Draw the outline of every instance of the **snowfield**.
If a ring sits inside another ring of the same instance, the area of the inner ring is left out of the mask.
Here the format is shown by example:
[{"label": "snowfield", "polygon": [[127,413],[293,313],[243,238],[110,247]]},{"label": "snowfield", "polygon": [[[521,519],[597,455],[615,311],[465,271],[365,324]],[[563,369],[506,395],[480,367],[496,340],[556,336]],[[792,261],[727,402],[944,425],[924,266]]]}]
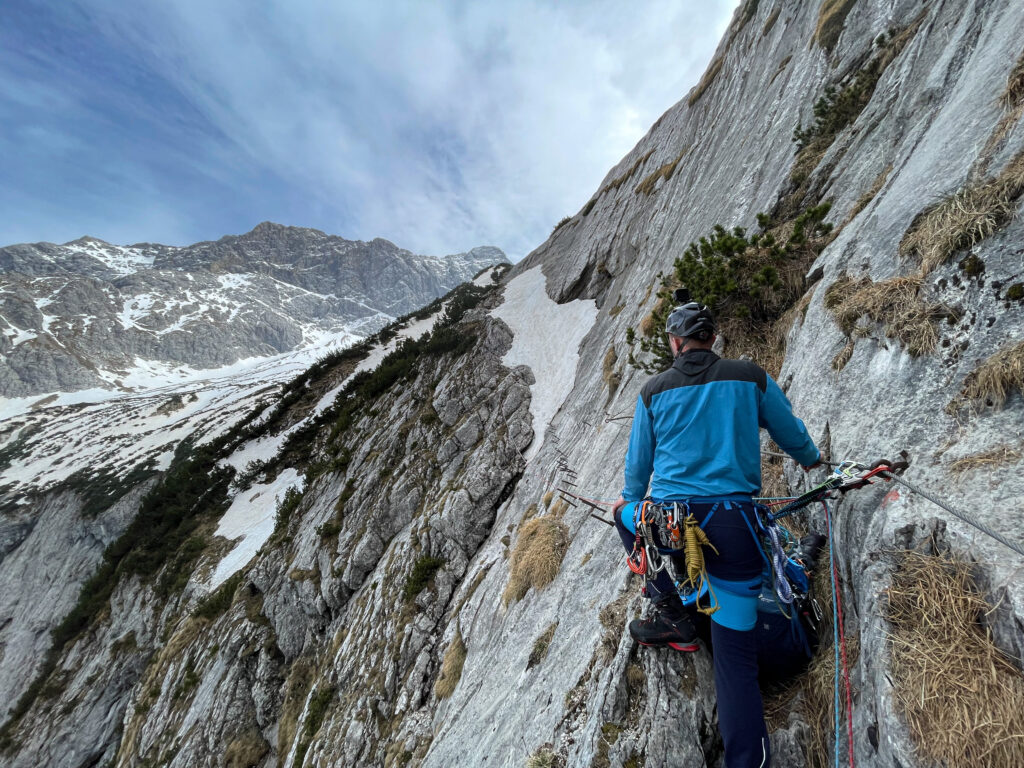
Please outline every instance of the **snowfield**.
[{"label": "snowfield", "polygon": [[237,541],[235,545],[217,565],[210,579],[208,587],[211,592],[251,560],[274,531],[276,508],[290,488],[302,489],[303,479],[294,468],[288,468],[279,474],[275,480],[267,484],[257,484],[236,495],[231,505],[220,521],[214,535]]},{"label": "snowfield", "polygon": [[534,438],[523,457],[529,462],[542,446],[545,430],[572,389],[579,360],[579,346],[596,321],[598,311],[594,300],[579,300],[558,304],[550,299],[546,291],[546,280],[539,265],[516,277],[506,285],[503,303],[491,313],[506,323],[514,333],[512,346],[501,361],[506,366],[526,365],[533,371],[535,382],[530,388]]},{"label": "snowfield", "polygon": [[[45,489],[80,471],[124,473],[150,459],[158,470],[167,468],[180,441],[194,433],[202,436],[203,443],[226,431],[262,400],[275,395],[277,387],[298,375],[323,355],[349,346],[360,338],[345,332],[326,337],[315,346],[267,358],[250,358],[222,368],[201,370],[137,359],[134,369],[117,379],[129,392],[100,389],[25,398],[0,398],[0,445],[10,445],[22,439],[24,445],[0,473],[0,489],[9,485],[18,496]],[[251,460],[273,456],[286,436],[271,437],[276,445],[262,445],[230,462],[240,470]]]}]

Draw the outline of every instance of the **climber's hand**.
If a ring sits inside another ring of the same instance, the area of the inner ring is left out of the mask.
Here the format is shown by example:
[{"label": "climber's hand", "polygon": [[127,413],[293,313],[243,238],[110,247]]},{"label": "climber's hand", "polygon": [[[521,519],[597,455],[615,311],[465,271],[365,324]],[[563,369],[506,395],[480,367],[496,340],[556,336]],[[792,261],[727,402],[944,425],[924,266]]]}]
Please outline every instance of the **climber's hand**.
[{"label": "climber's hand", "polygon": [[618,514],[621,509],[628,503],[624,498],[620,496],[613,506],[612,510],[613,516]]}]

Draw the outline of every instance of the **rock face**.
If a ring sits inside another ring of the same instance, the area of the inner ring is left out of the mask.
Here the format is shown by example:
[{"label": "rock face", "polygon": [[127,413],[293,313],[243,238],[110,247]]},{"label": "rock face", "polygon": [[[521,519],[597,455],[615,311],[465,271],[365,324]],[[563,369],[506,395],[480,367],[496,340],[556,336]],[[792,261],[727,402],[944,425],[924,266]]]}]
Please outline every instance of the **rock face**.
[{"label": "rock face", "polygon": [[61,245],[46,243],[15,245],[0,249],[0,396],[10,397],[79,389],[131,387],[127,377],[140,367],[213,369],[244,359],[285,353],[341,331],[366,336],[397,316],[410,312],[472,277],[486,266],[507,261],[500,250],[489,246],[442,258],[415,255],[385,240],[351,241],[314,230],[264,222],[248,233],[181,248],[149,244],[120,247],[89,237]]},{"label": "rock face", "polygon": [[[144,576],[134,549],[112,549],[124,564],[109,597],[65,642],[34,691],[9,717],[5,758],[11,765],[485,765],[522,766],[530,754],[569,766],[722,765],[708,655],[640,651],[623,628],[642,606],[614,533],[553,493],[567,480],[588,498],[612,499],[618,491],[632,408],[645,375],[626,361],[647,358],[639,343],[674,259],[716,225],[756,230],[759,212],[784,250],[771,270],[722,301],[763,306],[791,290],[770,324],[752,327],[722,314],[725,353],[785,347],[785,357],[771,366],[826,456],[866,460],[907,451],[907,478],[1014,539],[1024,518],[1019,425],[1024,406],[1019,382],[991,362],[1013,360],[1024,336],[1020,263],[1024,99],[1019,85],[1024,7],[1017,3],[787,3],[743,2],[702,83],[663,116],[581,210],[456,322],[354,382],[322,419],[311,421],[301,451],[284,448],[266,473],[301,467],[308,478],[302,496],[281,507],[276,532],[224,588],[204,599],[205,574],[229,544],[210,537],[172,552],[156,574]],[[884,601],[899,549],[948,549],[977,562],[978,582],[995,609],[981,619],[1020,673],[1024,603],[1019,557],[903,487],[875,486],[845,498],[834,510],[837,569],[841,575],[853,687],[853,749],[860,765],[931,766],[908,726],[893,665]],[[546,277],[546,296],[584,310],[573,316],[588,324],[572,386],[545,427],[542,445],[532,445],[534,400],[557,388],[538,386],[538,373],[508,357],[516,339],[532,338],[542,318],[498,310],[505,290],[535,281],[537,269]],[[780,764],[818,764],[813,733],[823,730],[800,696],[773,721],[773,749]],[[934,224],[936,202],[998,198],[992,223]],[[161,595],[161,578],[191,556],[188,582]],[[806,211],[830,201],[825,232]],[[190,496],[201,521],[222,507]],[[794,467],[785,467],[792,491],[811,481]],[[5,697],[10,702],[24,692],[21,676]],[[306,423],[290,411],[280,425]],[[807,147],[795,156],[794,134]]]}]

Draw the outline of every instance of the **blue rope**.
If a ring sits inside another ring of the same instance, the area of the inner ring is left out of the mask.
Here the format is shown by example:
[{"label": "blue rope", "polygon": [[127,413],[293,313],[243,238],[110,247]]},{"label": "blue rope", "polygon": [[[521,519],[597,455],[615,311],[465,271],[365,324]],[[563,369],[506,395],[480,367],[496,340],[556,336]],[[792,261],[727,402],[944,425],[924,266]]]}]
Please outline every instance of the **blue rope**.
[{"label": "blue rope", "polygon": [[828,533],[829,547],[830,579],[832,587],[832,603],[834,646],[834,740],[835,752],[835,767],[840,768],[840,741],[839,737],[840,721],[840,710],[839,706],[840,696],[839,688],[840,650],[838,623],[837,590],[834,561],[834,541],[830,510],[827,502],[821,501],[825,508]]}]

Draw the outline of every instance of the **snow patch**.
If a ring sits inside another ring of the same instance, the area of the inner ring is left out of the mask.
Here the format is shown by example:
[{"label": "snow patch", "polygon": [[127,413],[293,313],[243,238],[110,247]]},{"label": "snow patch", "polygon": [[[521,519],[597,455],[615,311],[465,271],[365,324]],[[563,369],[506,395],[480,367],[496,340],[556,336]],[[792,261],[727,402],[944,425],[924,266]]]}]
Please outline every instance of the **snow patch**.
[{"label": "snow patch", "polygon": [[29,330],[25,330],[12,326],[3,330],[4,335],[8,336],[11,341],[12,348],[17,346],[22,343],[37,338],[37,334],[33,331]]},{"label": "snow patch", "polygon": [[64,244],[64,248],[74,253],[80,253],[100,261],[104,265],[120,275],[127,275],[153,266],[154,260],[153,255],[147,255],[133,248],[114,245],[97,240],[83,239],[84,240]]},{"label": "snow patch", "polygon": [[240,539],[233,548],[218,564],[210,580],[209,589],[214,590],[251,560],[273,532],[276,508],[290,488],[302,489],[303,479],[292,467],[281,472],[275,480],[267,484],[258,484],[238,494],[218,524],[215,535],[231,539]]},{"label": "snow patch", "polygon": [[404,339],[417,340],[432,329],[443,312],[447,305],[445,304],[436,312],[423,320],[417,320],[398,332],[396,336],[383,346],[375,347],[368,356],[358,365],[353,374],[374,370],[388,354],[394,351]]},{"label": "snow patch", "polygon": [[495,265],[495,266],[487,269],[475,278],[473,279],[472,284],[479,287],[487,287],[493,285],[493,277],[496,272],[502,265]]},{"label": "snow patch", "polygon": [[542,444],[546,428],[572,389],[579,360],[579,345],[596,321],[597,313],[596,301],[580,300],[559,304],[550,299],[546,291],[546,279],[538,265],[512,280],[506,285],[503,303],[492,311],[492,315],[504,321],[514,333],[512,345],[501,361],[508,367],[526,364],[533,372],[536,381],[530,388],[534,438],[523,457],[529,461],[536,455]]}]

